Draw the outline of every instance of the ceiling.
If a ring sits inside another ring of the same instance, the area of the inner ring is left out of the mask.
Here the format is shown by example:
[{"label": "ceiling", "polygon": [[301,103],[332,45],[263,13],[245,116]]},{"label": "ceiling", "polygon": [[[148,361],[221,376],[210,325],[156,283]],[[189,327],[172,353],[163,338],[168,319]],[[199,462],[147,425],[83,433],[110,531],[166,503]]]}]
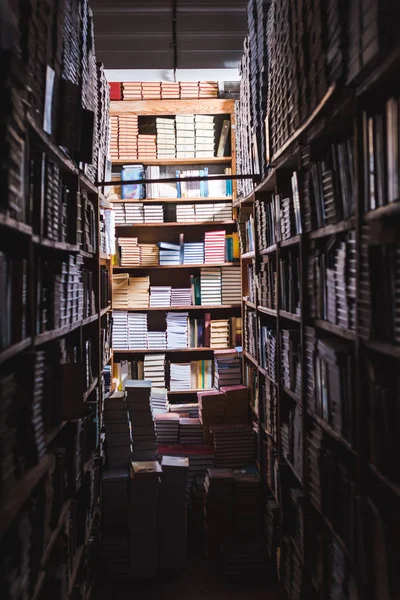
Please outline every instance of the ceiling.
[{"label": "ceiling", "polygon": [[106,69],[127,69],[170,70],[174,68],[173,23],[173,6],[176,5],[177,69],[236,69],[242,54],[242,48],[247,22],[246,10],[247,0],[147,0],[146,2],[133,0],[89,0],[94,14],[96,47],[96,54],[99,60],[103,62]]}]

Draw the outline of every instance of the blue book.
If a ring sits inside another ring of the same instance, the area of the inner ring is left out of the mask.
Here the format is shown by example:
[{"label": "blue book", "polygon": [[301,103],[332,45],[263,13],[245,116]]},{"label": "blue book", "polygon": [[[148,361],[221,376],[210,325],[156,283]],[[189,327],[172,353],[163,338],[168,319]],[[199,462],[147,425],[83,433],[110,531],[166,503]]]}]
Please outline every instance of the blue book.
[{"label": "blue book", "polygon": [[[179,182],[176,183],[177,194],[177,198],[181,198],[181,183]],[[176,170],[176,178],[180,178],[180,171],[178,170]]]},{"label": "blue book", "polygon": [[[140,199],[144,197],[144,188],[143,184],[131,184],[127,185],[121,185],[121,195],[122,199]],[[121,177],[122,181],[126,181],[139,179],[143,179],[144,175],[143,165],[134,165],[132,166],[123,166],[121,173]]]}]

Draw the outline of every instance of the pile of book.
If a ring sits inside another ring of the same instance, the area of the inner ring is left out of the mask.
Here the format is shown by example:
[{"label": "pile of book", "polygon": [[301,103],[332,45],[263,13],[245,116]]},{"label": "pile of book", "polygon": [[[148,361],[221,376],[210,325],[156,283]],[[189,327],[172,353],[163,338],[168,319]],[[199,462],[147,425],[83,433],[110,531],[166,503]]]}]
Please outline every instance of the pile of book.
[{"label": "pile of book", "polygon": [[194,402],[186,402],[182,403],[176,403],[170,404],[170,411],[177,413],[180,417],[191,418],[195,419],[199,417],[199,410],[198,403]]},{"label": "pile of book", "polygon": [[162,414],[156,414],[154,419],[156,436],[157,446],[168,444],[179,444],[180,419],[179,414],[172,412],[167,412]]},{"label": "pile of book", "polygon": [[190,306],[192,305],[192,292],[191,288],[172,288],[171,291],[171,304],[170,302],[171,307]]},{"label": "pile of book", "polygon": [[210,325],[210,347],[215,349],[226,348],[230,347],[230,319],[224,319],[216,320],[212,319]]},{"label": "pile of book", "polygon": [[118,238],[118,242],[120,249],[120,255],[121,257],[120,262],[122,267],[136,266],[140,266],[140,251],[138,243],[138,238],[123,238]]},{"label": "pile of book", "polygon": [[165,402],[167,401],[167,397],[165,387],[165,354],[146,354],[144,358],[143,377],[135,377],[138,379],[142,378],[148,381],[151,381],[152,386],[151,389],[151,394],[152,402],[155,397],[153,394],[157,389],[160,396],[161,407],[165,406]]},{"label": "pile of book", "polygon": [[[158,387],[154,387],[154,385],[160,385],[160,382],[153,383],[152,379],[149,379],[152,381],[151,396],[151,405],[152,413],[154,418],[160,414],[165,414],[169,411],[168,401],[168,397],[166,388]],[[162,375],[164,378],[164,371]],[[145,378],[149,380],[148,376]]]},{"label": "pile of book", "polygon": [[158,117],[156,120],[156,128],[157,134],[156,138],[157,144],[157,158],[165,158],[167,159],[176,157],[176,147],[175,124],[175,118],[164,118]]},{"label": "pile of book", "polygon": [[172,292],[171,286],[150,286],[150,307],[166,307],[171,305],[171,290]]},{"label": "pile of book", "polygon": [[133,114],[128,115],[122,115],[118,116],[118,160],[136,160],[139,158],[138,147],[139,131],[138,116]]},{"label": "pile of book", "polygon": [[242,300],[241,283],[241,273],[239,267],[222,267],[221,272],[221,282],[222,300],[222,304],[240,304]]},{"label": "pile of book", "polygon": [[120,469],[104,470],[102,480],[102,513],[101,517],[102,527],[101,560],[102,571],[111,579],[122,577],[128,577],[130,569],[129,558],[129,535],[127,531],[127,525],[129,517],[128,501],[129,479],[129,468]]},{"label": "pile of book", "polygon": [[167,348],[188,348],[188,313],[171,312],[167,312],[166,316],[167,332]]},{"label": "pile of book", "polygon": [[179,114],[175,116],[176,132],[176,158],[195,158],[195,127],[194,123],[195,115],[187,115]]},{"label": "pile of book", "polygon": [[157,158],[157,150],[156,135],[138,134],[138,159],[145,161],[152,160]]},{"label": "pile of book", "polygon": [[209,115],[195,115],[195,154],[196,158],[214,157],[215,147],[214,117]]},{"label": "pile of book", "polygon": [[178,82],[172,82],[168,81],[170,82],[161,82],[161,98],[164,99],[179,99],[180,95],[180,83]]},{"label": "pile of book", "polygon": [[143,380],[125,380],[126,400],[131,432],[133,449],[133,460],[154,460],[156,453],[156,443],[153,418],[151,410],[150,400],[151,382]]},{"label": "pile of book", "polygon": [[180,82],[180,98],[183,99],[197,99],[199,96],[199,82]]},{"label": "pile of book", "polygon": [[127,469],[130,461],[130,437],[128,423],[128,414],[123,392],[114,392],[110,397],[105,400],[104,409],[104,425],[106,437],[106,466],[110,469]]},{"label": "pile of book", "polygon": [[164,216],[163,205],[153,204],[144,204],[144,223],[159,223],[164,222]]},{"label": "pile of book", "polygon": [[166,349],[167,347],[167,337],[165,331],[147,331],[147,349],[151,350]]},{"label": "pile of book", "polygon": [[221,269],[216,268],[212,269],[201,268],[200,281],[201,303],[203,305],[215,305],[222,304],[222,278]]},{"label": "pile of book", "polygon": [[127,349],[138,349],[147,348],[147,313],[128,312],[128,344]]},{"label": "pile of book", "polygon": [[236,349],[228,350],[215,350],[214,354],[215,376],[215,387],[218,389],[227,385],[241,385],[241,353]]},{"label": "pile of book", "polygon": [[158,244],[159,248],[159,254],[160,266],[175,266],[181,264],[181,248],[179,244],[174,244],[167,242],[161,242]]},{"label": "pile of book", "polygon": [[193,99],[218,98],[218,82],[207,81],[193,82],[134,82],[112,83],[112,100],[124,100],[131,101],[167,99]]},{"label": "pile of book", "polygon": [[174,391],[191,390],[191,363],[174,363],[170,362],[170,390]]},{"label": "pile of book", "polygon": [[129,298],[129,307],[140,308],[147,308],[149,305],[150,276],[144,276],[142,277],[129,277],[129,286],[128,290]]},{"label": "pile of book", "polygon": [[220,231],[206,231],[204,237],[204,260],[205,264],[210,263],[221,263],[225,262],[225,239],[226,233],[225,229]]},{"label": "pile of book", "polygon": [[159,249],[157,244],[139,244],[140,262],[140,266],[144,267],[147,266],[159,266]]},{"label": "pile of book", "polygon": [[209,429],[212,435],[216,467],[243,467],[253,463],[255,454],[255,448],[253,432],[250,426],[243,424],[220,424],[216,425],[212,424]]},{"label": "pile of book", "polygon": [[297,329],[293,330],[283,330],[280,332],[281,336],[281,373],[283,386],[295,394],[300,398],[301,390],[301,357],[300,334],[300,330]]},{"label": "pile of book", "polygon": [[110,116],[110,151],[111,161],[115,161],[119,160],[119,116]]},{"label": "pile of book", "polygon": [[185,242],[183,245],[183,264],[204,264],[204,242]]},{"label": "pile of book", "polygon": [[[212,360],[208,359],[204,360],[196,360],[189,363],[170,363],[170,391],[177,391],[203,389],[211,389],[213,385],[213,377]],[[183,407],[183,412],[191,412],[197,408],[193,405]],[[178,412],[178,407],[174,403],[173,408],[175,412]],[[195,414],[189,415],[198,417],[198,409]]]},{"label": "pile of book", "polygon": [[129,348],[128,335],[128,311],[118,310],[120,311],[113,311],[113,321],[112,344],[114,349],[125,349]]},{"label": "pile of book", "polygon": [[122,88],[122,98],[117,98],[120,99],[135,101],[143,99],[142,94],[142,82],[124,82],[121,84]]},{"label": "pile of book", "polygon": [[145,81],[147,82],[142,82],[142,99],[145,100],[161,99],[161,82],[149,82]]},{"label": "pile of book", "polygon": [[190,444],[200,445],[203,443],[202,426],[201,421],[197,418],[191,418],[181,417],[179,420],[179,443],[183,445]]}]

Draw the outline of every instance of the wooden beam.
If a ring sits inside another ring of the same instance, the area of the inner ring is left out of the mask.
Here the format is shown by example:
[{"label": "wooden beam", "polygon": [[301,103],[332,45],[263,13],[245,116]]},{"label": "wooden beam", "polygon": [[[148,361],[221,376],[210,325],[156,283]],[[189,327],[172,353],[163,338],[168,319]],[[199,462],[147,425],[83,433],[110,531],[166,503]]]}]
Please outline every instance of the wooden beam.
[{"label": "wooden beam", "polygon": [[234,111],[234,99],[191,99],[187,100],[181,99],[176,100],[156,100],[134,101],[111,101],[110,106],[110,115],[115,116],[132,113],[137,115],[146,116],[168,115],[185,114],[232,114]]}]

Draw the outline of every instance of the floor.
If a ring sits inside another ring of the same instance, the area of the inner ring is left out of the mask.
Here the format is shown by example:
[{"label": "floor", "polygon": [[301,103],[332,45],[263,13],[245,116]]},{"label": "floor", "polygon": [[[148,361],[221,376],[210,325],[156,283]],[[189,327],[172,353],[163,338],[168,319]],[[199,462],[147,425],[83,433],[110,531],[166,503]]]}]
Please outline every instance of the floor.
[{"label": "floor", "polygon": [[141,583],[119,584],[115,582],[109,585],[103,585],[92,594],[92,600],[222,600],[226,599],[233,600],[278,600],[285,600],[286,597],[278,585],[257,581],[233,582],[219,577],[217,578],[209,573],[206,560],[202,559],[194,559],[188,563],[184,572],[171,581],[160,581]]}]

